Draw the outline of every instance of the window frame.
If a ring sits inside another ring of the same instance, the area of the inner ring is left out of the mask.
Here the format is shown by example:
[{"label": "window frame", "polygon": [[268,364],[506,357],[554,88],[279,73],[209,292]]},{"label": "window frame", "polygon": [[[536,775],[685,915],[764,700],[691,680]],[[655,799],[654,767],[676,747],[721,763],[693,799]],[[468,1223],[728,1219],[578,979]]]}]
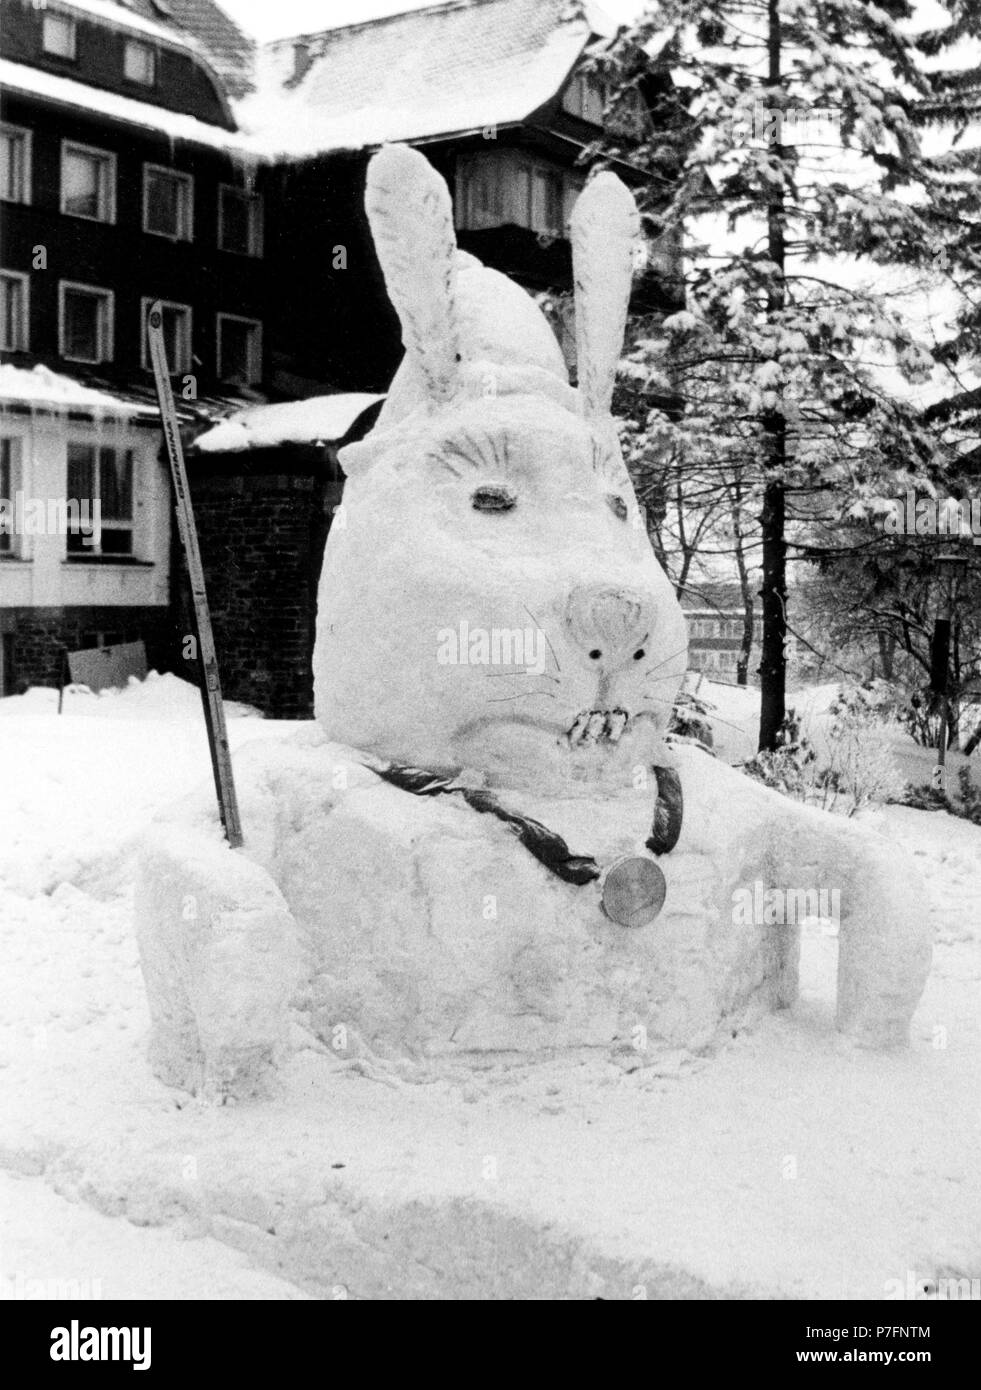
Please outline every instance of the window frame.
[{"label": "window frame", "polygon": [[[8,443],[9,447],[10,486],[8,490],[9,495],[5,495],[1,478],[0,480],[0,496],[9,503],[15,502],[17,490],[24,490],[24,467],[25,439],[22,433],[8,433],[4,428],[0,433],[0,451],[3,443]],[[21,560],[25,558],[24,535],[15,531],[0,530],[0,561]],[[0,453],[0,469],[3,463]]]},{"label": "window frame", "polygon": [[[63,61],[77,62],[77,22],[74,16],[63,11],[54,9],[50,10],[45,7],[42,18],[42,52],[47,56],[57,58]],[[49,47],[47,41],[48,21],[52,21],[64,25],[70,35],[70,52],[65,52]]]},{"label": "window frame", "polygon": [[0,350],[8,352],[28,352],[30,348],[30,274],[0,267],[0,279],[9,278],[20,282],[21,290],[20,323],[19,344],[11,346],[4,342],[0,341]]},{"label": "window frame", "polygon": [[[64,137],[61,142],[61,157],[59,191],[59,208],[62,215],[75,217],[91,222],[106,225],[115,225],[117,209],[117,157],[115,152],[98,147],[89,146]],[[106,162],[109,170],[108,183],[108,215],[104,217],[69,211],[66,206],[66,191],[65,168],[67,156],[72,152],[98,157]]]},{"label": "window frame", "polygon": [[182,311],[186,314],[185,347],[185,355],[180,364],[168,360],[168,367],[171,375],[184,375],[193,371],[193,307],[189,304],[161,299],[155,296],[142,296],[140,302],[140,323],[141,365],[144,370],[153,371],[148,345],[147,322],[151,306],[159,302],[162,310],[170,309]]},{"label": "window frame", "polygon": [[[218,250],[224,253],[257,259],[263,258],[264,253],[264,199],[262,194],[251,193],[247,190],[232,184],[220,183],[218,187],[218,219],[217,242]],[[243,252],[224,245],[224,201],[226,192],[247,200],[254,214],[250,216],[250,249]]]},{"label": "window frame", "polygon": [[[194,178],[192,174],[148,162],[143,162],[142,215],[142,229],[144,233],[161,237],[171,242],[180,241],[192,242],[193,238],[194,212]],[[174,234],[157,230],[148,226],[149,192],[151,175],[162,174],[175,179],[186,188],[185,215],[185,231]]]},{"label": "window frame", "polygon": [[[115,292],[110,288],[60,279],[58,289],[58,336],[59,356],[66,361],[81,362],[87,365],[100,365],[114,360],[115,337],[114,332],[115,310]],[[102,299],[106,307],[102,320],[105,342],[100,344],[101,352],[95,362],[88,359],[69,356],[65,350],[66,293],[76,291],[97,296]]]},{"label": "window frame", "polygon": [[255,341],[257,345],[254,350],[256,358],[257,369],[254,375],[250,372],[245,384],[251,386],[261,382],[263,369],[263,321],[246,316],[219,311],[216,316],[216,374],[219,381],[225,381],[222,358],[222,326],[226,320],[245,324],[256,330]]},{"label": "window frame", "polygon": [[129,456],[130,468],[130,514],[129,518],[109,519],[100,514],[100,531],[124,531],[130,534],[130,546],[128,551],[103,551],[101,539],[99,545],[85,545],[82,550],[69,549],[68,540],[72,533],[66,531],[64,557],[69,563],[93,559],[130,563],[137,558],[137,493],[138,451],[134,447],[102,443],[69,435],[65,450],[65,503],[69,502],[69,454],[73,446],[91,450],[93,457],[93,492],[90,501],[102,495],[102,451],[109,451]]},{"label": "window frame", "polygon": [[[123,59],[123,80],[135,87],[152,89],[157,86],[158,63],[159,55],[156,46],[150,42],[139,39],[127,37],[124,42]],[[134,50],[138,50],[149,56],[150,64],[150,75],[148,79],[141,77],[134,77],[127,72],[127,63],[129,55]]]},{"label": "window frame", "polygon": [[0,194],[0,201],[23,205],[30,205],[32,197],[32,142],[33,130],[5,121],[0,123],[0,135],[11,135],[23,141],[22,182],[22,197],[10,197]]}]

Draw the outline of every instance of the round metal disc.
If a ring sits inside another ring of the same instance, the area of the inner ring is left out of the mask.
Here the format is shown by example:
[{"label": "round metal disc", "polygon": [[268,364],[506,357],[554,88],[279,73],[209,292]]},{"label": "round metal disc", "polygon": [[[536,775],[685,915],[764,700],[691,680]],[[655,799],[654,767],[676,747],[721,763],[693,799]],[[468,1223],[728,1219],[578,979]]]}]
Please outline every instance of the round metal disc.
[{"label": "round metal disc", "polygon": [[666,883],[663,873],[653,860],[640,857],[629,857],[619,861],[610,868],[604,883],[602,893],[602,905],[607,916],[619,925],[636,928],[648,924],[659,914],[666,897]]}]

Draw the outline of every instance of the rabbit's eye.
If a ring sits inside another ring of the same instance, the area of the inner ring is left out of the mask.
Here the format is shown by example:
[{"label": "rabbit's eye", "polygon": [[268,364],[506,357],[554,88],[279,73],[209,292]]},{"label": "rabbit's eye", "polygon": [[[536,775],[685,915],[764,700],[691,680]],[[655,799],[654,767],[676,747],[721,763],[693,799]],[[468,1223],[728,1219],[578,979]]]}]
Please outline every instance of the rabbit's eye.
[{"label": "rabbit's eye", "polygon": [[609,506],[618,519],[626,521],[627,517],[627,507],[625,501],[621,496],[613,494],[607,494],[606,499]]},{"label": "rabbit's eye", "polygon": [[474,491],[471,499],[474,509],[487,512],[501,512],[511,510],[516,504],[516,494],[504,484],[482,485]]}]

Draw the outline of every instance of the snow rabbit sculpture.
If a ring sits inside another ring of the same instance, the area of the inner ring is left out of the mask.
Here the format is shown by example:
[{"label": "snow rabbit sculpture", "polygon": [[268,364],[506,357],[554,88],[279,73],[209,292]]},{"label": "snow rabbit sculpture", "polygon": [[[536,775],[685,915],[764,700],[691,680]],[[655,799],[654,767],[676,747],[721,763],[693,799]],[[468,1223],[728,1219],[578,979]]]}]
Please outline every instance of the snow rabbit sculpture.
[{"label": "snow rabbit sculpture", "polygon": [[[755,1014],[793,1003],[797,992],[798,930],[779,913],[738,910],[759,885],[789,894],[838,889],[841,910],[837,1026],[856,1040],[877,1046],[904,1041],[930,963],[927,914],[900,856],[880,837],[785,800],[697,750],[665,745],[668,718],[687,663],[685,619],[646,536],[610,414],[615,368],[622,346],[638,218],[631,193],[609,172],[592,178],[571,217],[579,389],[570,387],[562,355],[543,316],[521,288],[456,249],[449,191],[421,153],[389,146],[372,159],[365,204],[406,352],[375,430],[340,456],[349,482],[324,555],[315,657],[317,732],[286,744],[254,745],[237,760],[246,848],[237,853],[200,833],[207,810],[179,811],[146,849],[138,915],[158,1071],[179,1084],[233,1086],[253,1078],[277,1056],[289,1007],[321,1040],[377,1053],[429,1057],[591,1047],[654,1056],[659,1047],[705,1048]],[[191,890],[197,908],[191,921],[179,906]]]}]

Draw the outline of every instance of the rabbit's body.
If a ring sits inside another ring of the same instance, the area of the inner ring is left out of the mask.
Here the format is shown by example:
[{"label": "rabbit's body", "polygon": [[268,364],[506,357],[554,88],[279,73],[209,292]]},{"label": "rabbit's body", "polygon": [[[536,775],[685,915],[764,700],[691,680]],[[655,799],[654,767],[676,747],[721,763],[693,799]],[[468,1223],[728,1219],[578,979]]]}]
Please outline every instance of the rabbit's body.
[{"label": "rabbit's body", "polygon": [[[320,590],[315,669],[319,739],[238,759],[247,860],[162,832],[147,860],[137,914],[160,1073],[185,1085],[194,1077],[232,1088],[267,1066],[283,1033],[293,931],[301,948],[296,1006],[327,1043],[340,1027],[376,1051],[432,1055],[628,1047],[649,1058],[662,1046],[705,1047],[755,1011],[789,1004],[797,994],[797,931],[792,922],[748,919],[733,909],[740,888],[836,889],[841,903],[838,1027],[860,1041],[884,1045],[904,1039],[930,963],[928,915],[904,866],[884,840],[768,792],[698,751],[666,749],[663,737],[686,663],[686,625],[671,586],[652,553],[608,413],[629,293],[636,211],[629,193],[608,173],[590,182],[573,215],[579,389],[573,390],[546,321],[524,291],[456,251],[447,188],[419,153],[395,147],[372,160],[366,202],[389,291],[401,317],[407,352],[375,431],[341,453],[348,479],[343,508],[329,535]],[[655,857],[668,893],[662,910],[609,915],[603,901],[610,867],[627,857],[649,877]],[[238,988],[222,1023],[221,988],[231,954]],[[190,892],[200,908],[190,922],[179,906]]]}]

